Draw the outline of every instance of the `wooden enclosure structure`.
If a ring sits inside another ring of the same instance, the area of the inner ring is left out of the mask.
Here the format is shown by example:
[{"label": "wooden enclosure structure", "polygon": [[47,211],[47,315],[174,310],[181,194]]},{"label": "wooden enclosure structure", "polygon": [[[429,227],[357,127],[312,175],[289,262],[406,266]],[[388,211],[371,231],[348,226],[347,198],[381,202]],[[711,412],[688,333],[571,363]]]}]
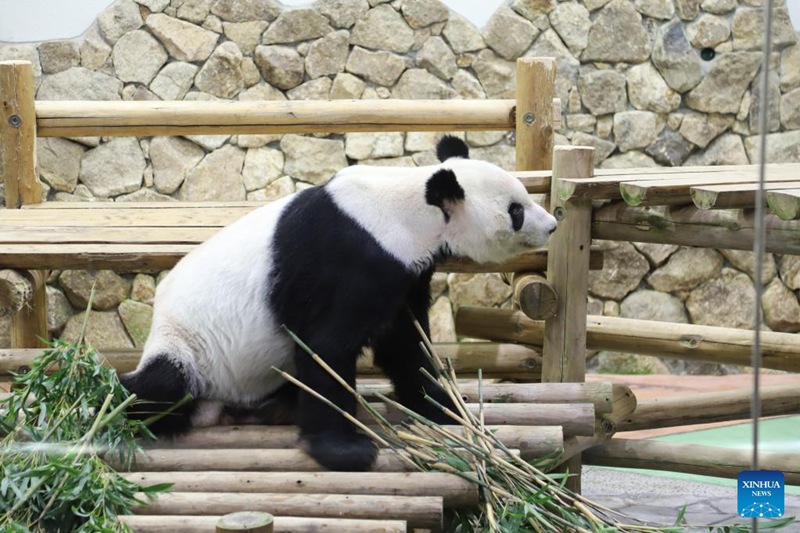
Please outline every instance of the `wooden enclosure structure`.
[{"label": "wooden enclosure structure", "polygon": [[[753,167],[594,170],[592,148],[552,146],[561,115],[560,102],[554,98],[555,61],[529,58],[518,60],[516,100],[448,101],[370,101],[202,102],[34,102],[32,67],[26,62],[0,62],[0,148],[7,208],[0,211],[0,313],[13,313],[11,349],[0,349],[0,378],[29,365],[47,335],[44,287],[49,269],[166,269],[220,228],[260,205],[252,202],[156,203],[43,203],[36,170],[35,141],[37,136],[76,137],[86,136],[292,133],[339,133],[351,131],[431,131],[510,130],[516,133],[517,174],[530,193],[545,195],[560,224],[546,252],[533,253],[507,263],[486,266],[455,259],[438,266],[448,272],[500,272],[513,288],[515,310],[461,308],[456,318],[457,333],[487,342],[437,345],[439,354],[451,358],[460,374],[527,381],[522,384],[486,384],[487,424],[496,425],[501,440],[527,457],[557,452],[573,474],[580,472],[581,451],[592,448],[586,459],[599,464],[626,464],[626,449],[609,440],[617,430],[747,418],[747,394],[710,393],[702,398],[639,405],[627,387],[585,382],[586,347],[749,365],[751,333],[727,328],[649,322],[607,317],[587,317],[588,271],[602,266],[602,255],[591,249],[592,238],[751,249],[754,221],[746,208],[753,204]],[[175,447],[150,449],[130,478],[148,482],[175,481],[175,492],[129,520],[140,531],[210,531],[210,517],[238,510],[260,510],[275,513],[275,531],[404,531],[408,528],[439,529],[443,508],[476,505],[477,489],[448,474],[407,472],[391,453],[381,453],[376,473],[326,473],[293,447],[296,434],[292,428],[236,427],[195,432]],[[769,186],[768,252],[800,253],[800,184],[790,179],[800,174],[800,164],[771,167],[770,179],[787,187]],[[800,370],[800,345],[791,334],[763,333],[765,367],[795,371]],[[797,394],[785,387],[764,390],[764,413],[773,415],[800,412]],[[103,351],[106,360],[121,372],[134,368],[138,351]],[[764,460],[787,473],[787,482],[800,474],[784,457]],[[376,378],[380,371],[367,359],[359,363],[359,375]],[[388,389],[385,383],[370,381],[360,386],[367,394]],[[639,447],[630,463],[647,461],[648,447]],[[474,399],[476,391],[468,385],[463,392]]]}]

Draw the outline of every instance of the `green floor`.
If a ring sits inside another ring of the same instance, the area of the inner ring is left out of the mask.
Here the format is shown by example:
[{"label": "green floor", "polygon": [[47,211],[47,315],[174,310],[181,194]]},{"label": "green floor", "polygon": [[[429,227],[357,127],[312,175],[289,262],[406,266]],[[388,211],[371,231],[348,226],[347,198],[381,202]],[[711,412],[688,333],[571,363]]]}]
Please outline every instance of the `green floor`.
[{"label": "green floor", "polygon": [[[715,446],[748,449],[752,449],[752,424],[748,422],[740,424],[710,429],[683,432],[653,439],[667,442]],[[787,416],[762,420],[759,425],[759,450],[763,452],[800,453],[800,416]],[[674,477],[724,485],[736,486],[736,480],[664,471],[631,469],[629,470],[667,477]],[[794,486],[786,485],[786,494],[800,495],[800,486]]]}]

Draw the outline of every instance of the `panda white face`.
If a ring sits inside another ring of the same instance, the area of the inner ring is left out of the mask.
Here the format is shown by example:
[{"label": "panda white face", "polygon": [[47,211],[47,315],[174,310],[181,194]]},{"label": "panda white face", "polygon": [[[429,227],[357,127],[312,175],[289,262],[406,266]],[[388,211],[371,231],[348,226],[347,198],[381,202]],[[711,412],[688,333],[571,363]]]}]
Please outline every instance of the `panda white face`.
[{"label": "panda white face", "polygon": [[448,221],[443,236],[444,246],[451,254],[467,257],[479,263],[500,262],[545,245],[557,224],[556,219],[532,200],[522,184],[507,172],[490,163],[460,158],[449,158],[443,166],[453,170],[464,193],[464,199],[447,205]]}]

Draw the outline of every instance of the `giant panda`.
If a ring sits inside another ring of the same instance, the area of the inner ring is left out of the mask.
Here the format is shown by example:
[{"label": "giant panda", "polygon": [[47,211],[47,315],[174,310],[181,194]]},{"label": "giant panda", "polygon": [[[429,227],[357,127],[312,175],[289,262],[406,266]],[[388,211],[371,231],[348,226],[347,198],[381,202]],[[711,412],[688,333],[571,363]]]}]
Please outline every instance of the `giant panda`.
[{"label": "giant panda", "polygon": [[310,395],[285,382],[271,367],[284,369],[349,413],[355,413],[355,399],[290,339],[283,326],[293,331],[351,385],[355,383],[357,357],[366,346],[372,349],[375,361],[392,381],[397,399],[409,408],[442,424],[448,419],[424,398],[425,393],[451,408],[452,402],[418,370],[422,367],[435,373],[420,347],[408,310],[417,318],[427,333],[430,284],[436,260],[448,256],[462,256],[481,263],[502,261],[545,244],[556,227],[556,219],[532,200],[520,182],[498,166],[469,158],[466,143],[448,135],[437,144],[438,165],[407,168],[352,166],[339,171],[326,185],[301,191],[252,211],[213,236],[182,259],[157,287],[152,327],[137,369],[120,377],[124,386],[142,401],[131,416],[145,417],[190,394],[194,399],[150,426],[155,434],[180,434],[193,426],[216,424],[224,412],[255,410],[273,421],[293,420],[299,426],[301,447],[321,465],[332,470],[360,471],[370,469],[377,455],[376,447],[345,418]]}]

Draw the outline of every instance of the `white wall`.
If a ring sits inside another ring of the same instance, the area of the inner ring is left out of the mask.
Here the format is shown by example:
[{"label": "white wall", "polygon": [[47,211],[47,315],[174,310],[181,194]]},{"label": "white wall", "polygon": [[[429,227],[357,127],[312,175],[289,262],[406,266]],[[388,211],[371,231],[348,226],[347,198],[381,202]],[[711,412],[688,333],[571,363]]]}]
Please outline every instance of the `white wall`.
[{"label": "white wall", "polygon": [[[93,21],[101,10],[111,4],[113,0],[0,0],[0,42],[15,42],[40,41],[51,39],[72,38],[81,35]],[[466,17],[479,27],[483,27],[490,16],[506,0],[443,0],[450,8]],[[795,26],[800,32],[800,0],[786,0]],[[312,4],[314,0],[281,0],[284,5],[295,6]]]}]

